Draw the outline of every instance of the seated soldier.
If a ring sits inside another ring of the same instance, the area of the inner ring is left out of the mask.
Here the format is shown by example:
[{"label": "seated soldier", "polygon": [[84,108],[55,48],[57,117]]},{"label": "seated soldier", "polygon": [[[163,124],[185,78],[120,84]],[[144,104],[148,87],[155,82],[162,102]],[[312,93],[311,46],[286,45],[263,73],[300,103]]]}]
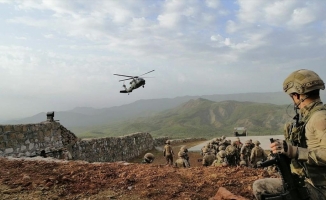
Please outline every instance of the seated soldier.
[{"label": "seated soldier", "polygon": [[222,167],[228,166],[228,164],[226,158],[226,152],[223,150],[222,150],[218,152],[216,156],[216,158],[212,164],[212,166],[224,166]]},{"label": "seated soldier", "polygon": [[185,167],[190,167],[189,157],[188,153],[188,149],[184,146],[183,145],[180,149],[180,150],[178,154],[178,159],[182,159],[184,163]]},{"label": "seated soldier", "polygon": [[144,156],[142,163],[152,163],[154,161],[155,157],[152,153],[146,153]]}]

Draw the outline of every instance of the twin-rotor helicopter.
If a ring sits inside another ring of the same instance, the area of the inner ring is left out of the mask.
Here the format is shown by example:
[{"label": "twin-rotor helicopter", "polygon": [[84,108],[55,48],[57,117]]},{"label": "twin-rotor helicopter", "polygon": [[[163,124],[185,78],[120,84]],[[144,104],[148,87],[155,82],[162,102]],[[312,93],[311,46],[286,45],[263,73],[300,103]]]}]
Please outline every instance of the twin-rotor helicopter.
[{"label": "twin-rotor helicopter", "polygon": [[152,78],[150,77],[140,77],[144,75],[152,72],[156,70],[152,70],[148,72],[138,76],[134,76],[118,74],[112,74],[118,76],[128,77],[128,78],[120,80],[119,79],[119,83],[121,81],[131,80],[129,88],[128,89],[124,83],[123,86],[124,90],[120,90],[120,93],[128,93],[128,95],[134,90],[142,86],[144,89],[145,82],[144,78]]}]

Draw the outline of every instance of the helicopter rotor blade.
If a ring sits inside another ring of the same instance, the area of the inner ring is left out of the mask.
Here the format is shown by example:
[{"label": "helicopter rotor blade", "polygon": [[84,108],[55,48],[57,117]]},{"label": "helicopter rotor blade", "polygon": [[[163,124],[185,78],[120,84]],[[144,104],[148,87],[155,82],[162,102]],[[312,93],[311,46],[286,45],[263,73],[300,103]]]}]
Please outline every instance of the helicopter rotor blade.
[{"label": "helicopter rotor blade", "polygon": [[140,76],[150,73],[156,70],[152,70],[148,72],[141,75],[138,76]]},{"label": "helicopter rotor blade", "polygon": [[132,78],[130,78],[119,80],[119,82],[127,80],[135,79],[134,78],[133,76]]},{"label": "helicopter rotor blade", "polygon": [[127,77],[135,77],[133,76],[125,75],[117,74],[113,74],[113,75]]}]

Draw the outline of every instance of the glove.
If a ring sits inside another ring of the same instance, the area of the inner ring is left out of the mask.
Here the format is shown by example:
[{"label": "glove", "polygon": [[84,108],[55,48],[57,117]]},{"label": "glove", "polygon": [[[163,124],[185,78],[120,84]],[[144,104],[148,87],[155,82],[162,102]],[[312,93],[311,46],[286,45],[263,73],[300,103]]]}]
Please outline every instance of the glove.
[{"label": "glove", "polygon": [[283,140],[276,139],[270,146],[273,153],[283,154],[290,158],[297,158],[298,156],[298,149],[296,146],[292,146],[292,145],[287,143],[285,142],[287,141]]}]

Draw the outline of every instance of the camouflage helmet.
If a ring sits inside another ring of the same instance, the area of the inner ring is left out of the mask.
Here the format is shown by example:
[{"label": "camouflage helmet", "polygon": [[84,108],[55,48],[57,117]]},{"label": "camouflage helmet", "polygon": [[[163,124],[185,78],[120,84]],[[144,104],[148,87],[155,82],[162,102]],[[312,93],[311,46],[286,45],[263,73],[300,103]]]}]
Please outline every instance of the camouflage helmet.
[{"label": "camouflage helmet", "polygon": [[219,146],[218,150],[221,151],[221,150],[225,150],[226,149],[225,145],[220,145],[222,146]]},{"label": "camouflage helmet", "polygon": [[207,153],[208,152],[208,148],[206,147],[205,147],[202,149],[203,153]]},{"label": "camouflage helmet", "polygon": [[223,135],[221,138],[224,140],[226,137]]},{"label": "camouflage helmet", "polygon": [[240,164],[239,162],[240,166],[246,166],[246,161],[242,160],[244,161],[240,161]]},{"label": "camouflage helmet", "polygon": [[245,141],[245,144],[251,144],[251,142],[252,141],[249,140]]},{"label": "camouflage helmet", "polygon": [[165,144],[170,144],[170,140],[166,140]]},{"label": "camouflage helmet", "polygon": [[222,158],[225,158],[226,156],[226,152],[224,150],[220,150],[217,155]]},{"label": "camouflage helmet", "polygon": [[257,140],[255,141],[254,142],[255,145],[260,145],[261,143]]},{"label": "camouflage helmet", "polygon": [[314,72],[310,70],[303,69],[292,72],[284,81],[283,84],[283,90],[288,94],[294,93],[301,94],[305,94],[311,91],[319,89],[323,90],[325,89],[325,85],[322,79]]},{"label": "camouflage helmet", "polygon": [[187,152],[188,152],[188,150],[186,146],[182,146],[180,149],[180,151]]}]

